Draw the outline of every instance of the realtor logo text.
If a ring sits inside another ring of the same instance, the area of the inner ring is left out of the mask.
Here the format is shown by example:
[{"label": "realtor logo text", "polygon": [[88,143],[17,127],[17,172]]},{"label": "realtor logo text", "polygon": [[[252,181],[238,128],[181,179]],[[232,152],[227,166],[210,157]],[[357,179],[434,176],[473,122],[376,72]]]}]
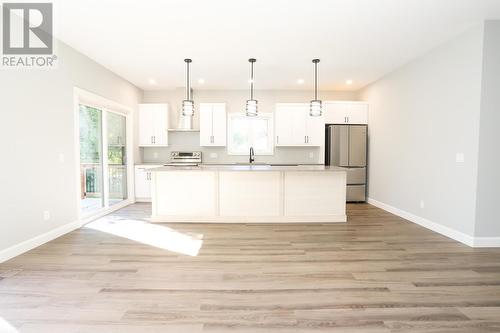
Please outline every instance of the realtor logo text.
[{"label": "realtor logo text", "polygon": [[2,57],[1,66],[13,68],[53,68],[58,57],[53,52],[53,3],[2,3]]}]

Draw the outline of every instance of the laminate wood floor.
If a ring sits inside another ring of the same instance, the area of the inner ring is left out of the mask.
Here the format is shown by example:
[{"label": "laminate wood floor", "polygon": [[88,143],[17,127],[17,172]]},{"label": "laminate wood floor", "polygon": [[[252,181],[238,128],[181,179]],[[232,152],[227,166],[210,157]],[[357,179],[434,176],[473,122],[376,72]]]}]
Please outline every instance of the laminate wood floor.
[{"label": "laminate wood floor", "polygon": [[345,224],[166,224],[154,225],[147,223],[150,204],[134,204],[0,265],[0,332],[10,326],[15,332],[88,333],[113,332],[349,332],[383,333],[388,332],[500,332],[500,249],[473,249],[366,204],[348,206],[349,221]]}]

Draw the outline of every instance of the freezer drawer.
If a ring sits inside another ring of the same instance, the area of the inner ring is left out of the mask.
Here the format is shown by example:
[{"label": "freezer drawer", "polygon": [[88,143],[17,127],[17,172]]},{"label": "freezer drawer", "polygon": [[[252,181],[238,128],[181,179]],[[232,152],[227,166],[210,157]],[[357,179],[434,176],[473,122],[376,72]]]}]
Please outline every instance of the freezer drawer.
[{"label": "freezer drawer", "polygon": [[346,198],[347,202],[362,202],[366,201],[366,186],[364,185],[347,185],[347,189]]},{"label": "freezer drawer", "polygon": [[347,170],[347,184],[353,184],[355,185],[366,184],[366,168],[350,168],[348,169]]}]

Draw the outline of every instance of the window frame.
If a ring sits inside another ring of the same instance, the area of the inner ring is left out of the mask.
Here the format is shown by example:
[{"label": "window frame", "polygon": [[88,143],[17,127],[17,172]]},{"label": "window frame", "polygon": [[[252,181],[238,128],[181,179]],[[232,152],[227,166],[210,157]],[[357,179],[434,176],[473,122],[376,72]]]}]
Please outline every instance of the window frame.
[{"label": "window frame", "polygon": [[274,113],[260,113],[255,117],[249,117],[244,114],[240,113],[228,113],[228,117],[227,136],[228,139],[227,144],[227,154],[235,156],[247,156],[250,152],[244,152],[234,151],[232,148],[233,143],[232,139],[233,119],[240,118],[262,119],[267,120],[268,124],[268,141],[266,150],[259,150],[254,148],[255,152],[255,156],[270,156],[274,155]]}]

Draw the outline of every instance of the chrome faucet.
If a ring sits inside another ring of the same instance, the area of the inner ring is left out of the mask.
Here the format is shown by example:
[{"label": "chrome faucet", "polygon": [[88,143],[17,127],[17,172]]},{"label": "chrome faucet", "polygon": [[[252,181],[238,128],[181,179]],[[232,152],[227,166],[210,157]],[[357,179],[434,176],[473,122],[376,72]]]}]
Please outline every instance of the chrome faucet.
[{"label": "chrome faucet", "polygon": [[249,162],[250,164],[254,162],[255,160],[254,155],[254,151],[253,147],[250,147],[249,156]]}]

